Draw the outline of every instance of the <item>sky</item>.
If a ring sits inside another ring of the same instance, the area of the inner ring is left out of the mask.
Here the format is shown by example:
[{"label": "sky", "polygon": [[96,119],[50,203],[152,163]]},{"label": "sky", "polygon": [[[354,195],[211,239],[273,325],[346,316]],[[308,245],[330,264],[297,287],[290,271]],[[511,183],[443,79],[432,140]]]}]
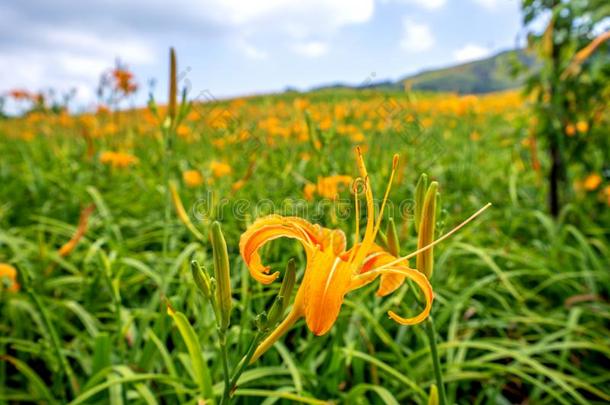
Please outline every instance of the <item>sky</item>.
[{"label": "sky", "polygon": [[15,0],[0,3],[0,94],[16,87],[36,91],[52,88],[62,92],[75,88],[77,92],[75,103],[84,109],[95,104],[95,90],[101,73],[112,67],[118,57],[135,74],[140,90],[132,103],[141,104],[146,100],[151,78],[157,82],[153,89],[157,99],[163,102],[166,97],[169,46],[174,46],[178,56],[178,68],[193,97],[203,94],[216,98],[280,91],[288,87],[305,90],[315,86],[339,82],[355,84],[387,79],[395,79],[423,70],[482,58],[503,50],[514,48],[523,41],[520,25],[519,1],[510,0],[175,0],[168,2],[149,0],[121,0],[55,1]]}]

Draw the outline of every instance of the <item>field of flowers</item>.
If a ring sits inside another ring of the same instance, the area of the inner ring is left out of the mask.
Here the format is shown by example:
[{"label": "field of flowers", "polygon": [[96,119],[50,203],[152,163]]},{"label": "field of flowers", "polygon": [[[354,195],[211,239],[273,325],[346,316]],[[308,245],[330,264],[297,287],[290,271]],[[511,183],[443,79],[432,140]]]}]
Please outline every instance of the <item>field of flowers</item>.
[{"label": "field of flowers", "polygon": [[[549,165],[530,130],[536,123],[529,112],[528,100],[515,91],[481,96],[364,90],[327,90],[175,105],[117,112],[104,108],[81,115],[37,113],[0,122],[0,403],[227,403],[359,403],[476,404],[582,404],[610,402],[610,344],[609,263],[610,185],[601,174],[605,151],[591,157],[591,170],[575,168],[574,200],[556,221],[547,215],[543,171]],[[489,204],[493,205],[432,249],[425,248]],[[569,136],[590,136],[587,122],[574,122]],[[387,205],[382,202],[390,181]]]}]

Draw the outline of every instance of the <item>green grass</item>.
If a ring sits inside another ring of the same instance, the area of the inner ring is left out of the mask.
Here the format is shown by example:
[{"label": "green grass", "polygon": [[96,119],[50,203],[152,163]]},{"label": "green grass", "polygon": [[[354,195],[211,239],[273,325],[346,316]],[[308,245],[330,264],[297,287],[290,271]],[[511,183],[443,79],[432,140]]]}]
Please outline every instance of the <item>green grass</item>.
[{"label": "green grass", "polygon": [[[94,139],[96,153],[122,145],[139,157],[139,165],[124,170],[112,169],[85,157],[87,147],[78,127],[43,124],[32,141],[13,138],[26,124],[14,120],[0,123],[0,262],[10,262],[20,271],[21,292],[3,292],[0,301],[0,403],[196,403],[198,396],[210,388],[219,396],[223,391],[222,363],[218,351],[214,313],[192,281],[189,265],[192,258],[212,268],[211,244],[195,239],[172,212],[165,253],[164,244],[166,198],[161,147],[151,128],[142,136],[128,130],[144,120],[139,112],[123,119],[120,134]],[[437,229],[445,233],[488,201],[495,205],[480,218],[437,248],[433,281],[436,297],[432,312],[438,337],[438,347],[449,403],[468,404],[498,403],[567,404],[609,403],[610,399],[609,213],[608,208],[589,195],[566,207],[557,222],[546,215],[545,190],[528,164],[528,150],[520,144],[520,130],[526,109],[515,112],[472,112],[459,116],[445,112],[416,112],[434,118],[422,137],[410,137],[411,126],[389,131],[363,130],[369,147],[365,156],[376,196],[382,195],[394,152],[402,154],[401,179],[390,194],[395,205],[412,198],[418,174],[424,171],[440,183],[442,212]],[[407,314],[417,305],[406,285],[387,298],[376,298],[375,284],[348,295],[338,320],[328,335],[316,338],[301,322],[241,376],[234,400],[244,404],[336,401],[346,403],[427,403],[429,390],[435,380],[424,326],[398,326],[385,315],[388,309]],[[305,181],[332,174],[356,175],[352,140],[333,131],[341,122],[362,127],[359,106],[333,124],[333,129],[318,133],[325,145],[319,154],[308,142],[277,138],[274,146],[241,142],[220,149],[210,142],[232,133],[210,128],[202,118],[188,123],[202,138],[193,144],[176,138],[169,163],[169,179],[180,179],[183,169],[197,168],[208,178],[208,164],[212,159],[230,162],[234,174],[195,189],[179,188],[187,210],[213,190],[215,210],[203,220],[191,219],[205,236],[212,219],[221,220],[231,256],[233,311],[228,337],[230,365],[238,362],[256,331],[253,321],[272,301],[280,285],[263,286],[251,279],[238,253],[238,238],[250,222],[269,209],[254,210],[254,203],[267,199],[279,206],[289,198],[302,198]],[[267,136],[256,124],[265,116],[305,122],[304,116],[292,110],[282,111],[277,104],[291,105],[293,95],[250,99],[245,107],[235,108],[237,117],[229,126],[248,128],[254,136]],[[384,98],[375,93],[342,91],[310,94],[311,108],[326,111],[358,99],[369,111]],[[304,255],[298,244],[280,240],[264,250],[264,261],[280,271],[293,256],[299,264],[298,281],[304,267]],[[55,251],[73,235],[81,208],[91,202],[96,206],[86,236],[71,255],[61,258]],[[336,217],[328,207],[316,213],[314,201],[307,203],[309,218],[353,234],[354,216]],[[417,245],[411,223],[402,228],[402,220],[395,211],[405,254]],[[251,158],[257,167],[243,189],[232,194],[230,185],[246,173]],[[165,297],[184,315],[177,325],[166,312]],[[230,211],[238,201],[248,201],[247,215],[237,216]],[[218,105],[204,105],[202,115],[211,114]],[[468,139],[473,130],[482,135],[477,143]],[[437,139],[438,145],[430,149],[423,140]],[[401,93],[388,93],[384,96],[405,100]],[[309,153],[311,160],[303,160],[300,153]]]}]

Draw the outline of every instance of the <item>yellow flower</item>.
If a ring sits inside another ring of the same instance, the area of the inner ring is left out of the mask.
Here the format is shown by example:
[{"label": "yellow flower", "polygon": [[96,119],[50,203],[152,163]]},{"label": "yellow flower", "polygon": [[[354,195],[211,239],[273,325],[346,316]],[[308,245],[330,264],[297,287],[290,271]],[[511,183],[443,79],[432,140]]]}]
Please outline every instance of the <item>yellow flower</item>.
[{"label": "yellow flower", "polygon": [[210,163],[210,167],[214,177],[218,178],[223,177],[229,175],[232,171],[231,166],[228,164],[224,162],[213,161]]},{"label": "yellow flower", "polygon": [[576,123],[576,128],[579,133],[584,133],[588,131],[589,127],[589,126],[588,122],[584,121],[580,121]]},{"label": "yellow flower", "polygon": [[280,273],[269,274],[270,267],[262,264],[259,251],[267,242],[283,237],[299,240],[305,250],[307,262],[303,280],[297,291],[291,311],[272,333],[258,346],[251,361],[255,361],[300,319],[304,317],[308,328],[316,335],[323,335],[329,331],[337,319],[346,294],[365,286],[380,277],[380,283],[377,296],[386,296],[400,287],[406,278],[413,280],[423,292],[425,307],[418,315],[405,319],[390,310],[387,315],[401,325],[411,325],[421,322],[428,317],[434,296],[431,285],[424,274],[408,266],[408,260],[426,251],[451,235],[486,209],[487,205],[444,236],[404,257],[396,257],[375,243],[377,235],[398,162],[398,155],[394,156],[391,175],[377,218],[373,215],[375,211],[372,190],[360,148],[356,148],[360,176],[357,181],[363,184],[368,215],[363,238],[360,242],[359,199],[355,199],[356,217],[355,243],[351,249],[347,249],[345,235],[342,231],[325,228],[297,217],[285,217],[274,215],[260,218],[252,224],[240,238],[240,252],[253,278],[264,284],[271,284]]},{"label": "yellow flower", "polygon": [[203,184],[203,177],[199,171],[197,170],[185,170],[182,175],[184,183],[189,187],[197,187]]},{"label": "yellow flower", "polygon": [[339,197],[339,192],[351,184],[353,180],[351,176],[343,175],[333,175],[335,176],[324,177],[318,179],[317,190],[318,194],[323,197],[335,200]]},{"label": "yellow flower", "polygon": [[314,196],[317,187],[316,185],[312,183],[309,183],[305,185],[303,192],[307,200],[312,200]]},{"label": "yellow flower", "polygon": [[21,286],[16,282],[17,275],[17,270],[12,266],[8,264],[4,263],[0,263],[0,290],[3,290],[6,286],[6,290],[10,292],[18,292]]},{"label": "yellow flower", "polygon": [[351,138],[352,142],[356,143],[360,143],[364,141],[365,139],[365,137],[363,133],[361,132],[357,132],[353,134],[352,134],[350,138]]},{"label": "yellow flower", "polygon": [[[358,159],[360,174],[365,190],[368,217],[363,241],[358,241],[359,232],[355,233],[357,240],[352,249],[346,250],[346,239],[342,230],[333,230],[314,225],[301,218],[272,215],[258,219],[240,238],[240,252],[252,276],[258,281],[264,284],[269,284],[277,278],[279,273],[269,274],[269,267],[263,266],[258,251],[266,242],[282,237],[294,238],[301,242],[306,252],[307,266],[303,280],[298,290],[292,309],[283,322],[258,347],[252,359],[253,362],[261,355],[301,317],[305,317],[308,328],[316,335],[322,335],[328,332],[337,319],[345,294],[369,284],[380,275],[381,281],[377,294],[384,297],[398,288],[406,278],[413,280],[423,292],[426,303],[425,307],[416,317],[404,318],[391,311],[387,314],[399,324],[409,325],[418,323],[426,319],[430,311],[433,299],[432,287],[425,276],[417,270],[408,267],[408,258],[396,258],[375,243],[375,238],[379,229],[384,208],[397,163],[397,156],[395,156],[391,178],[376,222],[374,216],[374,203],[369,179],[360,150],[358,148]],[[357,211],[357,228],[359,214]],[[359,206],[356,199],[357,210]]]},{"label": "yellow flower", "polygon": [[590,191],[596,190],[600,185],[602,181],[602,180],[601,176],[596,173],[592,173],[585,178],[583,186],[584,186],[585,190]]},{"label": "yellow flower", "polygon": [[124,168],[138,163],[138,159],[134,156],[126,153],[110,151],[106,151],[101,153],[100,158],[100,162],[111,166],[115,168]]},{"label": "yellow flower", "polygon": [[186,141],[192,141],[193,139],[191,128],[185,125],[181,125],[176,128],[176,132],[177,136]]},{"label": "yellow flower", "polygon": [[317,184],[309,183],[305,185],[303,192],[307,200],[312,200],[315,194],[322,196],[322,197],[335,200],[339,197],[339,192],[351,184],[353,180],[351,176],[341,175],[333,175],[335,176],[323,177],[319,177]]},{"label": "yellow flower", "polygon": [[565,132],[567,136],[574,136],[576,132],[575,126],[572,124],[568,124],[567,126],[566,124]]},{"label": "yellow flower", "polygon": [[480,134],[476,131],[472,131],[470,135],[470,139],[473,141],[477,141],[480,140]]}]

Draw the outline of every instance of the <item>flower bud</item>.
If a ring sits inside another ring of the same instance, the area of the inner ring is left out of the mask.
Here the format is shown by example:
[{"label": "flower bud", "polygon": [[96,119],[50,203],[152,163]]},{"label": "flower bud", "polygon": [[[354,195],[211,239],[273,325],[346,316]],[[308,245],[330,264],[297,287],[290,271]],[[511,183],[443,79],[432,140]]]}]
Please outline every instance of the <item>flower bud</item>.
[{"label": "flower bud", "polygon": [[168,116],[171,121],[172,126],[173,125],[176,117],[177,99],[177,78],[176,57],[174,49],[170,47],[170,66],[169,85]]},{"label": "flower bud", "polygon": [[[421,222],[418,235],[418,250],[428,245],[433,242],[436,222],[436,207],[438,186],[438,182],[432,182],[429,187],[426,193],[421,214]],[[432,276],[433,268],[433,248],[430,248],[418,254],[416,260],[416,266],[417,270],[424,274],[428,279]]]},{"label": "flower bud", "polygon": [[191,271],[196,285],[206,298],[210,298],[211,294],[211,283],[210,278],[206,270],[201,266],[199,264],[195,259],[191,263]]},{"label": "flower bud", "polygon": [[389,253],[396,257],[400,257],[400,245],[396,228],[393,218],[389,218],[386,231],[386,245]]},{"label": "flower bud", "polygon": [[210,237],[213,250],[214,271],[216,283],[216,299],[220,316],[219,325],[222,330],[226,330],[229,325],[232,306],[230,274],[229,260],[226,243],[219,223],[215,221],[211,226]]},{"label": "flower bud", "polygon": [[296,267],[294,259],[290,259],[287,265],[286,272],[285,272],[280,290],[270,309],[268,318],[269,322],[269,326],[274,326],[280,318],[285,312],[290,302],[290,300],[295,283],[296,277]]},{"label": "flower bud", "polygon": [[422,217],[422,213],[426,191],[428,187],[428,180],[427,176],[424,172],[423,174],[421,174],[416,186],[415,195],[415,202],[414,223],[416,232],[419,233],[420,225]]}]

